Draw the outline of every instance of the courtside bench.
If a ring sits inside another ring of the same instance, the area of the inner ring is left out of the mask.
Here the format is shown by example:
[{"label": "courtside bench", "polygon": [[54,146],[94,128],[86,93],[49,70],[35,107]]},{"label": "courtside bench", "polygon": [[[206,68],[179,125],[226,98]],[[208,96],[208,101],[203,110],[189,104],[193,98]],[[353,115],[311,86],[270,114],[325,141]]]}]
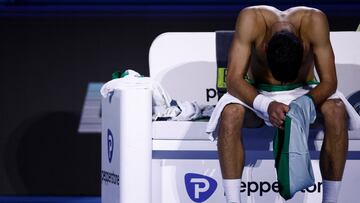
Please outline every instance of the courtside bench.
[{"label": "courtside bench", "polygon": [[[151,90],[115,90],[110,103],[109,98],[102,100],[102,202],[109,202],[187,203],[196,202],[207,202],[216,203],[224,201],[224,195],[221,183],[221,174],[217,158],[217,151],[216,142],[209,141],[208,136],[205,132],[207,121],[151,121]],[[184,101],[196,101],[201,104],[215,105],[217,101],[216,80],[217,68],[216,53],[215,32],[189,32],[185,33],[164,33],[157,37],[152,43],[149,54],[150,77],[161,83],[173,99]],[[267,127],[253,129],[244,129],[244,140],[246,151],[246,166],[243,173],[242,198],[244,202],[283,202],[277,193],[276,175],[274,167],[274,162],[271,150],[271,145],[274,129]],[[355,104],[360,101],[359,91],[360,87],[360,32],[331,32],[331,41],[335,53],[338,78],[338,89]],[[340,202],[356,202],[358,184],[360,180],[360,131],[350,131],[349,154],[344,176],[344,181],[339,199]],[[287,202],[321,202],[321,178],[318,161],[318,157],[323,137],[322,129],[315,129],[311,131],[309,142],[316,184],[306,191],[297,193],[293,199]]]}]

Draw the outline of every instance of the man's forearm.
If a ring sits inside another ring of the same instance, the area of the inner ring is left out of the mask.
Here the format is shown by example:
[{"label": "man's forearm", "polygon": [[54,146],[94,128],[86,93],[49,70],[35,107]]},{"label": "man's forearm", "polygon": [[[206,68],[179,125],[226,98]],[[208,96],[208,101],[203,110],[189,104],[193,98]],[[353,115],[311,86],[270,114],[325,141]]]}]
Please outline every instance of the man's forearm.
[{"label": "man's forearm", "polygon": [[244,79],[239,79],[231,83],[230,81],[228,84],[228,92],[233,96],[246,103],[247,105],[252,106],[255,98],[258,94],[257,90]]},{"label": "man's forearm", "polygon": [[318,85],[308,93],[313,99],[316,106],[319,106],[328,98],[334,93],[335,93],[337,87],[337,83],[335,82],[322,82]]}]

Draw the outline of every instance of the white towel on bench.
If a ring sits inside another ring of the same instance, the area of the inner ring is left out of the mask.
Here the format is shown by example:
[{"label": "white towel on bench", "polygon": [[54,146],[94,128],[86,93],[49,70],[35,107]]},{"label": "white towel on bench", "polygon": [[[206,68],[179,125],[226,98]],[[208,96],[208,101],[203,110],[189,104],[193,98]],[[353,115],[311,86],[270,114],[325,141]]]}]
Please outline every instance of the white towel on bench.
[{"label": "white towel on bench", "polygon": [[[210,135],[209,138],[214,141],[217,137],[217,128],[221,113],[226,105],[232,103],[240,104],[253,111],[258,116],[263,119],[266,125],[272,126],[270,122],[268,117],[264,117],[262,113],[254,109],[243,102],[237,98],[233,96],[228,93],[225,93],[218,102],[212,114],[207,126],[206,131]],[[269,92],[267,91],[259,90],[259,93],[271,98],[279,102],[289,105],[290,102],[299,97],[307,93],[310,89],[315,87],[317,85],[307,85],[309,86],[300,87],[292,90],[282,91],[273,91]],[[341,99],[345,105],[348,115],[349,119],[348,128],[349,130],[353,130],[360,129],[360,117],[359,115],[341,92],[337,91],[328,99]]]},{"label": "white towel on bench", "polygon": [[162,86],[161,84],[149,77],[145,77],[141,75],[137,72],[132,70],[125,70],[130,74],[121,74],[125,76],[120,78],[114,79],[104,84],[101,89],[100,92],[103,97],[106,98],[115,90],[125,89],[130,88],[142,88],[151,89],[152,93],[152,108],[153,120],[156,120],[160,118],[164,120],[187,121],[199,119],[205,117],[210,117],[213,107],[208,105],[200,105],[196,102],[182,101],[175,101]]}]

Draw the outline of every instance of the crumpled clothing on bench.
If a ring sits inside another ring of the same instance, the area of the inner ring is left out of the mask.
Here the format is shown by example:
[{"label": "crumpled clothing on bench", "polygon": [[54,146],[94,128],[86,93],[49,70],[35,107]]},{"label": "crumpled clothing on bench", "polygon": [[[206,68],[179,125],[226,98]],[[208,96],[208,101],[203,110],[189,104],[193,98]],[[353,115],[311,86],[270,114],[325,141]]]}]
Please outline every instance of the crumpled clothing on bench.
[{"label": "crumpled clothing on bench", "polygon": [[196,102],[184,101],[179,101],[172,99],[166,91],[161,85],[161,84],[149,77],[145,77],[141,75],[135,71],[131,70],[126,70],[124,76],[120,78],[114,79],[108,82],[103,85],[100,91],[102,96],[105,98],[114,90],[135,87],[146,87],[152,90],[152,102],[153,120],[162,120],[185,121],[191,121],[200,119],[205,118],[209,118],[214,108],[213,106],[207,105],[200,105]]}]

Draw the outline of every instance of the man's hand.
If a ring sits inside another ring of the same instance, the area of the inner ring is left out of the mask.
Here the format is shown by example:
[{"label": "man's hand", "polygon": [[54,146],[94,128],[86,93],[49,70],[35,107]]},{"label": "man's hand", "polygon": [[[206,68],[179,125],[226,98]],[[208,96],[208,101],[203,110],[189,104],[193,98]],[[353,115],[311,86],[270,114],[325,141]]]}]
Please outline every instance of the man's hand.
[{"label": "man's hand", "polygon": [[268,111],[269,119],[271,123],[273,126],[278,128],[283,129],[283,125],[286,115],[285,115],[289,110],[289,109],[288,105],[274,101],[269,104]]}]

